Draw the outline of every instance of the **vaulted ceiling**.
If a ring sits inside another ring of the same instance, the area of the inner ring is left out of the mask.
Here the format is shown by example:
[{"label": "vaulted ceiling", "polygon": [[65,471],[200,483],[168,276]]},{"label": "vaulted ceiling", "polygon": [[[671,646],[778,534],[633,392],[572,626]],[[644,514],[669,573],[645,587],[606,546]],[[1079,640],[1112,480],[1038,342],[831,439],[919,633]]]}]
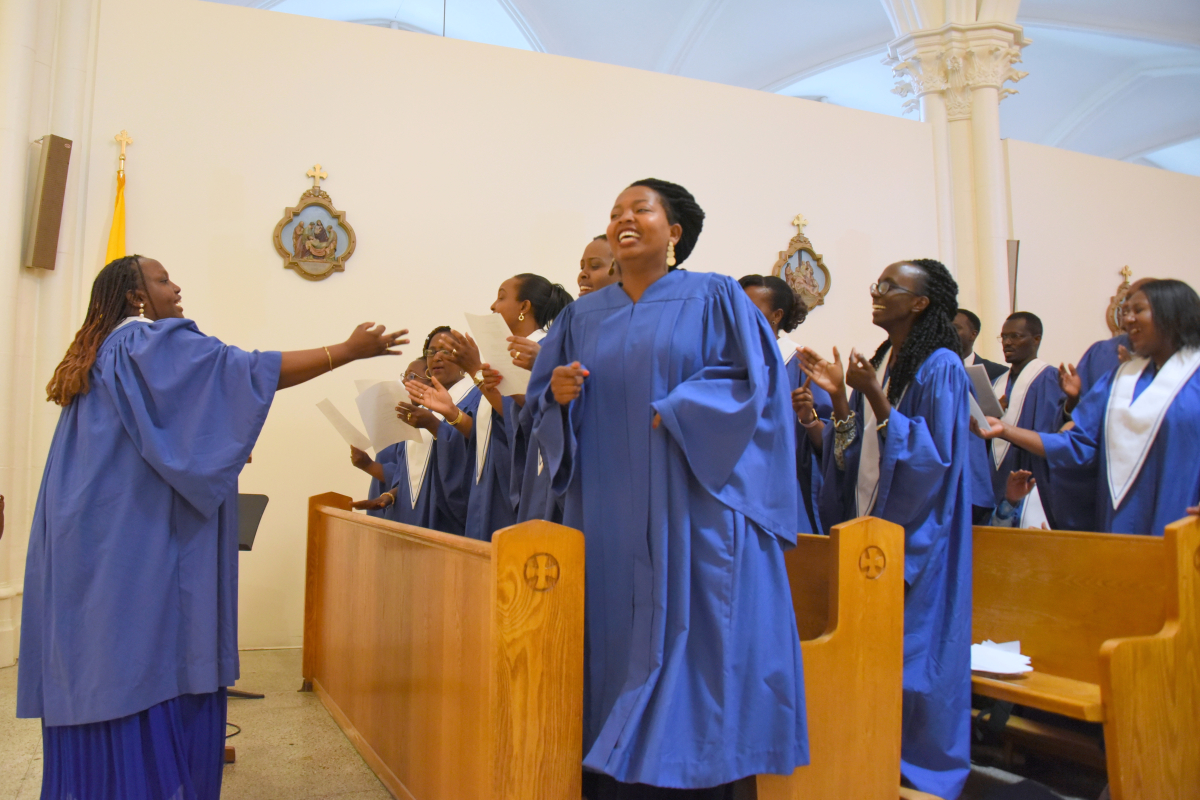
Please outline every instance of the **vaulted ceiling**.
[{"label": "vaulted ceiling", "polygon": [[[210,0],[216,2],[476,41],[674,74],[900,116],[903,100],[891,92],[895,82],[882,60],[893,34],[882,0],[656,0],[389,0]],[[1200,0],[1022,0],[1018,18],[1032,44],[1024,50],[1022,69],[1030,73],[1001,107],[1003,136],[1200,175]]]}]

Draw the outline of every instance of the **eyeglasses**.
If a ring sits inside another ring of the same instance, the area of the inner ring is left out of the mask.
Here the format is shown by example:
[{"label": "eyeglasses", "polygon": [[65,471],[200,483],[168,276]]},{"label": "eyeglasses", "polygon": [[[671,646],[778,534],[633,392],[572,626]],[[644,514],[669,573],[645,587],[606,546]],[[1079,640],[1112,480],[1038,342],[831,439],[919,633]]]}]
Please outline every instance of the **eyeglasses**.
[{"label": "eyeglasses", "polygon": [[886,280],[870,284],[869,290],[872,295],[885,296],[893,291],[897,291],[914,295],[918,295],[914,291],[898,285]]},{"label": "eyeglasses", "polygon": [[1023,340],[1029,336],[1025,333],[1005,333],[1007,334],[1002,334],[996,337],[996,340],[1001,343],[1015,343]]},{"label": "eyeglasses", "polygon": [[409,381],[414,381],[426,383],[429,379],[425,375],[410,371],[404,375],[404,380]]},{"label": "eyeglasses", "polygon": [[438,355],[445,359],[449,359],[452,355],[452,351],[448,349],[428,349],[424,351],[424,355],[427,361],[431,360]]}]

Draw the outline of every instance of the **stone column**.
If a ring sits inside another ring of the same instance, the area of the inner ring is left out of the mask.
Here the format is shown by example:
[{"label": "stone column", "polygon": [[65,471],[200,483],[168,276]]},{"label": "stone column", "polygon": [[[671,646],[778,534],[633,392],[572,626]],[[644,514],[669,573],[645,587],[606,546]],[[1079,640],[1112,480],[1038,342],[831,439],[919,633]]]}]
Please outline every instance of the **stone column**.
[{"label": "stone column", "polygon": [[1013,67],[1027,43],[1020,26],[1004,22],[947,23],[938,28],[907,33],[890,44],[888,62],[899,80],[893,92],[908,98],[906,109],[920,109],[924,120],[933,126],[941,258],[954,273],[960,285],[960,304],[977,311],[983,323],[979,350],[999,352],[991,339],[1009,312],[1006,243],[1010,232],[1006,172],[999,130],[999,101],[1016,90],[1003,87],[1006,82],[1021,80],[1026,74]]}]

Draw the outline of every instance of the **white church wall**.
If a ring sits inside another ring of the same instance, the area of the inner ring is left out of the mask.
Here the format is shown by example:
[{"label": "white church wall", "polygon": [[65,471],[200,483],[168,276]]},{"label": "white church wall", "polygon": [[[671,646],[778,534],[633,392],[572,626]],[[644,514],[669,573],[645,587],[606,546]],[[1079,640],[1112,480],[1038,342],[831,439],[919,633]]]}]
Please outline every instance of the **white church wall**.
[{"label": "white church wall", "polygon": [[[130,149],[127,192],[129,249],[161,259],[183,291],[183,307],[204,331],[247,349],[309,348],[340,341],[362,320],[410,328],[413,343],[400,358],[362,362],[279,395],[241,482],[242,490],[272,497],[254,551],[241,556],[241,643],[243,647],[294,646],[301,642],[307,496],[331,490],[362,498],[369,479],[349,465],[347,449],[313,406],[327,396],[347,414],[353,412],[353,378],[395,379],[435,324],[463,325],[462,311],[485,311],[501,281],[517,272],[538,272],[574,290],[578,259],[588,239],[604,230],[611,201],[628,182],[652,175],[687,185],[709,215],[689,268],[737,275],[768,270],[795,230],[789,223],[800,212],[811,221],[807,231],[833,271],[831,296],[793,336],[827,353],[832,345],[873,350],[883,336],[870,323],[867,286],[891,260],[937,255],[931,133],[925,124],[731,87],[542,54],[188,0],[104,0],[100,22],[85,246],[99,266],[110,220],[116,158],[112,134],[127,128],[137,141]],[[270,242],[273,226],[309,183],[303,173],[316,161],[330,173],[325,187],[356,230],[358,246],[346,272],[312,283],[283,268]]]},{"label": "white church wall", "polygon": [[[1018,309],[1036,313],[1046,326],[1040,356],[1056,366],[1063,361],[1076,362],[1090,344],[1110,335],[1104,321],[1104,312],[1121,279],[1119,271],[1128,264],[1135,280],[1142,277],[1175,278],[1200,286],[1200,178],[1015,140],[1006,140],[1013,237],[1020,240]],[[998,336],[999,330],[982,332],[981,338]]]}]

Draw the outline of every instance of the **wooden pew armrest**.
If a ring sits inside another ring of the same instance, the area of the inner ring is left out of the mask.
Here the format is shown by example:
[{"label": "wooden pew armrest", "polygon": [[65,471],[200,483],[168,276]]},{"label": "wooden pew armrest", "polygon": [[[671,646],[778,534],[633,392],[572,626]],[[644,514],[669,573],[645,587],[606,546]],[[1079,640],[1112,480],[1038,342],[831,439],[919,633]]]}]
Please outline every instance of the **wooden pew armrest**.
[{"label": "wooden pew armrest", "polygon": [[972,675],[972,691],[977,694],[1090,722],[1103,722],[1105,717],[1100,685],[1040,672],[1035,670],[1022,676],[1009,679]]}]

